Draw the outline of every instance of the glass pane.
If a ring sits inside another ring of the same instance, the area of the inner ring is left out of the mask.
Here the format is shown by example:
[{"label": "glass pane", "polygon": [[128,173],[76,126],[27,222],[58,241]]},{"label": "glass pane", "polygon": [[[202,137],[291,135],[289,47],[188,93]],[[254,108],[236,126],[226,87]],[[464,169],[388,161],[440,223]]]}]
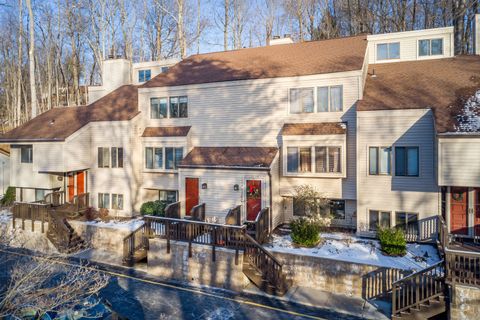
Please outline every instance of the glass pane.
[{"label": "glass pane", "polygon": [[151,119],[156,119],[160,118],[159,111],[159,99],[155,98],[153,98],[150,100],[151,108]]},{"label": "glass pane", "polygon": [[142,70],[141,69],[138,73],[138,81],[140,82],[144,82],[144,71]]},{"label": "glass pane", "polygon": [[104,201],[103,199],[104,204],[104,208],[110,208],[110,198],[109,194],[104,194]]},{"label": "glass pane", "polygon": [[103,167],[103,148],[101,148],[99,146],[98,151],[98,167],[101,168]]},{"label": "glass pane", "polygon": [[396,42],[398,43],[390,43],[389,46],[389,59],[399,59],[400,57],[400,43]]},{"label": "glass pane", "polygon": [[406,174],[406,169],[405,171],[406,164],[405,160],[406,156],[404,147],[396,147],[395,150],[395,174],[398,176],[405,176]]},{"label": "glass pane", "polygon": [[390,228],[390,212],[381,212],[381,216],[380,225],[384,228]]},{"label": "glass pane", "polygon": [[98,195],[98,208],[102,208],[104,207],[103,202],[103,195],[104,194],[100,193]]},{"label": "glass pane", "polygon": [[379,220],[379,212],[375,210],[370,210],[369,213],[369,230],[374,231],[376,231],[379,223],[378,218]]},{"label": "glass pane", "polygon": [[290,172],[298,172],[298,149],[294,147],[288,147],[287,150],[287,171]]},{"label": "glass pane", "polygon": [[315,168],[316,172],[318,172],[322,173],[327,172],[327,156],[326,147],[315,147]]},{"label": "glass pane", "polygon": [[328,162],[329,168],[329,172],[341,172],[341,154],[340,147],[328,147],[328,158],[329,164]]},{"label": "glass pane", "polygon": [[419,229],[418,228],[418,215],[416,214],[408,213],[406,214],[407,226],[407,233],[411,235],[414,235],[418,234]]},{"label": "glass pane", "polygon": [[442,55],[443,53],[443,39],[434,39],[432,40],[431,41],[431,54],[434,55]]},{"label": "glass pane", "polygon": [[330,201],[331,213],[335,219],[345,219],[345,201],[343,200],[332,200]]},{"label": "glass pane", "polygon": [[36,189],[35,192],[35,201],[43,201],[44,199],[45,194],[45,190],[41,189]]},{"label": "glass pane", "polygon": [[330,105],[330,111],[335,112],[342,111],[343,107],[343,90],[342,86],[332,86],[334,87],[330,87],[330,100],[331,98]]},{"label": "glass pane", "polygon": [[419,174],[418,161],[418,148],[408,148],[407,151],[408,160],[407,165],[407,175],[410,176],[416,176]]},{"label": "glass pane", "polygon": [[395,223],[396,227],[403,229],[405,229],[406,219],[406,213],[402,212],[396,212]]},{"label": "glass pane", "polygon": [[300,103],[299,102],[299,89],[290,89],[290,113],[294,114],[302,112]]},{"label": "glass pane", "polygon": [[21,147],[20,149],[21,155],[21,163],[32,163],[33,161],[33,147],[29,146],[25,147]]},{"label": "glass pane", "polygon": [[302,111],[306,113],[310,113],[314,112],[314,103],[313,88],[304,88],[302,89],[301,90],[301,97]]},{"label": "glass pane", "polygon": [[112,208],[114,209],[118,209],[117,206],[117,196],[116,194],[112,194]]},{"label": "glass pane", "polygon": [[311,172],[311,148],[300,148],[300,172]]},{"label": "glass pane", "polygon": [[167,98],[160,98],[159,101],[158,118],[167,118],[168,101]]},{"label": "glass pane", "polygon": [[419,56],[426,56],[430,55],[430,40],[420,40],[419,43]]},{"label": "glass pane", "polygon": [[328,110],[328,99],[329,101],[328,94],[328,87],[321,87],[317,88],[317,96],[318,112],[327,112]]},{"label": "glass pane", "polygon": [[145,70],[144,77],[145,81],[147,81],[151,79],[151,70]]},{"label": "glass pane", "polygon": [[168,169],[173,169],[175,168],[174,157],[174,148],[165,148],[165,155],[166,159],[165,168]]},{"label": "glass pane", "polygon": [[145,165],[147,169],[153,169],[153,148],[147,147],[145,150]]},{"label": "glass pane", "polygon": [[117,202],[118,200],[117,206],[119,210],[123,210],[123,196],[124,195],[120,194],[118,196]]},{"label": "glass pane", "polygon": [[118,163],[118,167],[121,168],[123,168],[123,148],[117,148]]},{"label": "glass pane", "polygon": [[173,118],[178,118],[179,116],[179,102],[178,97],[171,97],[170,100],[170,117]]},{"label": "glass pane", "polygon": [[380,148],[379,161],[379,173],[382,174],[386,174],[386,175],[390,174],[391,152],[391,148]]},{"label": "glass pane", "polygon": [[369,150],[369,174],[372,175],[377,175],[378,173],[378,163],[377,165],[378,148],[376,147],[370,147]]},{"label": "glass pane", "polygon": [[154,162],[153,164],[155,169],[163,168],[163,149],[161,148],[155,148],[154,151],[155,155],[154,156]]},{"label": "glass pane", "polygon": [[113,147],[111,149],[112,168],[117,168],[117,148]]},{"label": "glass pane", "polygon": [[185,96],[179,98],[179,117],[184,118],[188,117],[188,98]]},{"label": "glass pane", "polygon": [[103,167],[108,168],[110,165],[110,155],[109,148],[103,148]]},{"label": "glass pane", "polygon": [[378,44],[377,47],[377,60],[383,60],[388,59],[388,45],[386,44]]},{"label": "glass pane", "polygon": [[183,148],[175,148],[175,169],[176,169],[178,165],[183,158]]}]

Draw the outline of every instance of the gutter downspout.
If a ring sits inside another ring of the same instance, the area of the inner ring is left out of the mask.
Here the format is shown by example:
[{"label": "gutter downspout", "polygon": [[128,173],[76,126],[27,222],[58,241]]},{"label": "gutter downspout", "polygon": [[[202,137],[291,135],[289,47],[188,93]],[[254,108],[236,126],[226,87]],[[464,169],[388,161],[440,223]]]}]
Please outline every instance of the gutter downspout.
[{"label": "gutter downspout", "polygon": [[269,183],[269,201],[270,205],[269,220],[269,232],[273,231],[272,230],[272,220],[273,212],[272,214],[273,205],[273,201],[272,197],[273,193],[272,188],[272,178],[271,171],[268,171]]}]

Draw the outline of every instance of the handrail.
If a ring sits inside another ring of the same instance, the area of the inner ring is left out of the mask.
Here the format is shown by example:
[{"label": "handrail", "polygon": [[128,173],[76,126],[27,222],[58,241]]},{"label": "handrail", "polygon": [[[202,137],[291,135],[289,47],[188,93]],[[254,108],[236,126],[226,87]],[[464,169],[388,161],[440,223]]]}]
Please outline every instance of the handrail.
[{"label": "handrail", "polygon": [[125,264],[132,266],[134,260],[135,252],[140,249],[148,249],[149,243],[148,238],[146,234],[148,231],[147,223],[144,223],[133,231],[123,239],[123,260]]},{"label": "handrail", "polygon": [[256,241],[254,238],[247,234],[245,234],[245,238],[260,249],[260,250],[277,264],[281,266],[282,266],[282,263],[272,254]]},{"label": "handrail", "polygon": [[180,207],[180,202],[173,202],[175,203],[171,203],[165,207],[165,217],[172,218],[181,218]]},{"label": "handrail", "polygon": [[202,221],[196,221],[184,219],[165,217],[161,217],[148,215],[144,215],[144,219],[161,221],[165,221],[178,222],[185,223],[198,224],[212,226],[225,227],[237,229],[244,229],[245,227],[246,226],[227,225],[215,223],[210,223]]},{"label": "handrail", "polygon": [[445,260],[440,260],[432,265],[427,267],[426,268],[413,273],[400,279],[393,282],[392,281],[392,285],[408,280],[416,276],[424,273],[428,271],[437,267],[438,266],[443,265],[444,261]]},{"label": "handrail", "polygon": [[236,207],[229,209],[225,218],[225,224],[230,225],[241,225],[241,205],[236,206]]},{"label": "handrail", "polygon": [[59,206],[64,204],[65,202],[65,192],[63,191],[54,191],[50,193],[49,193],[44,196],[44,202],[53,206]]}]

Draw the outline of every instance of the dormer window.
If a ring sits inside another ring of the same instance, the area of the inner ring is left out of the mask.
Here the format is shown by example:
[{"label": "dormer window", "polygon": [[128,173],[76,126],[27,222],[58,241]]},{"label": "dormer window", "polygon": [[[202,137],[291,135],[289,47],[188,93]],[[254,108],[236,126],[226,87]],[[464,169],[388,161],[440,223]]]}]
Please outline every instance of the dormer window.
[{"label": "dormer window", "polygon": [[161,71],[162,73],[166,73],[169,69],[169,67],[165,66],[163,67],[161,67]]},{"label": "dormer window", "polygon": [[396,59],[400,59],[400,45],[399,41],[394,43],[383,43],[377,44],[377,60],[385,60]]},{"label": "dormer window", "polygon": [[32,163],[33,161],[33,149],[32,145],[26,145],[20,147],[21,153],[21,163]]},{"label": "dormer window", "polygon": [[419,56],[428,56],[439,55],[443,55],[443,39],[439,38],[440,39],[429,39],[419,40],[418,44],[419,48]]},{"label": "dormer window", "polygon": [[138,81],[141,82],[145,82],[150,80],[151,78],[151,70],[149,69],[145,70],[140,70],[138,73]]}]

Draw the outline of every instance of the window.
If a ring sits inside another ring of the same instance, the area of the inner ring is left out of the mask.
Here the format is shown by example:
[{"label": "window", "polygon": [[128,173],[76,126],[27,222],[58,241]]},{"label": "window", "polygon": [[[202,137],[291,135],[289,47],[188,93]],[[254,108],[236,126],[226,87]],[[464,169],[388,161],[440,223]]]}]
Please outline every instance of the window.
[{"label": "window", "polygon": [[110,207],[110,195],[107,193],[99,193],[98,196],[98,208],[102,208],[109,209]]},{"label": "window", "polygon": [[123,148],[113,147],[111,149],[111,154],[112,168],[123,168]]},{"label": "window", "polygon": [[145,168],[150,169],[159,169],[163,168],[163,148],[158,148],[149,147],[145,148]]},{"label": "window", "polygon": [[168,100],[167,98],[151,98],[151,118],[154,119],[158,119],[167,118]]},{"label": "window", "polygon": [[112,194],[112,209],[121,210],[123,210],[123,194]]},{"label": "window", "polygon": [[443,39],[439,38],[441,39],[431,39],[419,40],[419,56],[443,55]]},{"label": "window", "polygon": [[317,108],[318,112],[338,112],[343,110],[343,86],[331,86],[327,87],[317,87]]},{"label": "window", "polygon": [[395,223],[395,224],[397,228],[401,228],[405,233],[410,235],[414,234],[418,234],[419,231],[418,226],[418,214],[414,213],[400,212],[396,212]]},{"label": "window", "polygon": [[391,213],[387,211],[370,210],[369,213],[369,230],[372,231],[377,231],[378,227],[386,228],[390,228],[391,224],[391,219],[390,217]]},{"label": "window", "polygon": [[170,97],[170,118],[184,118],[188,117],[188,99],[185,95],[180,97]]},{"label": "window", "polygon": [[330,212],[334,219],[345,219],[345,200],[330,200]]},{"label": "window", "polygon": [[341,172],[341,147],[315,147],[315,169],[317,173],[337,173]]},{"label": "window", "polygon": [[395,147],[395,172],[396,176],[412,176],[414,177],[419,176],[419,147]]},{"label": "window", "polygon": [[149,69],[145,70],[140,70],[138,73],[138,80],[139,82],[143,82],[147,81],[151,79],[151,70]]},{"label": "window", "polygon": [[311,155],[311,148],[309,147],[305,148],[289,147],[287,149],[287,172],[311,172],[311,164],[312,160]]},{"label": "window", "polygon": [[166,148],[165,149],[165,169],[177,169],[177,167],[179,163],[183,158],[183,148],[174,148],[168,147]]},{"label": "window", "polygon": [[391,147],[369,147],[369,175],[391,175]]},{"label": "window", "polygon": [[35,189],[35,201],[43,201],[46,193],[46,190],[44,189]]},{"label": "window", "polygon": [[161,72],[164,73],[168,71],[169,69],[169,67],[165,66],[163,67],[161,67]]},{"label": "window", "polygon": [[169,204],[177,201],[177,191],[167,190],[159,190],[159,199],[160,201],[164,201]]},{"label": "window", "polygon": [[290,89],[290,113],[294,114],[305,113],[314,113],[314,88],[296,88],[294,89]]},{"label": "window", "polygon": [[99,147],[98,150],[98,167],[101,168],[109,168],[110,164],[110,152],[109,148]]},{"label": "window", "polygon": [[21,153],[21,163],[32,163],[33,161],[33,146],[31,145],[27,146],[22,146],[20,147]]},{"label": "window", "polygon": [[378,44],[377,47],[377,60],[400,59],[400,45],[399,41],[394,43],[386,43]]}]

